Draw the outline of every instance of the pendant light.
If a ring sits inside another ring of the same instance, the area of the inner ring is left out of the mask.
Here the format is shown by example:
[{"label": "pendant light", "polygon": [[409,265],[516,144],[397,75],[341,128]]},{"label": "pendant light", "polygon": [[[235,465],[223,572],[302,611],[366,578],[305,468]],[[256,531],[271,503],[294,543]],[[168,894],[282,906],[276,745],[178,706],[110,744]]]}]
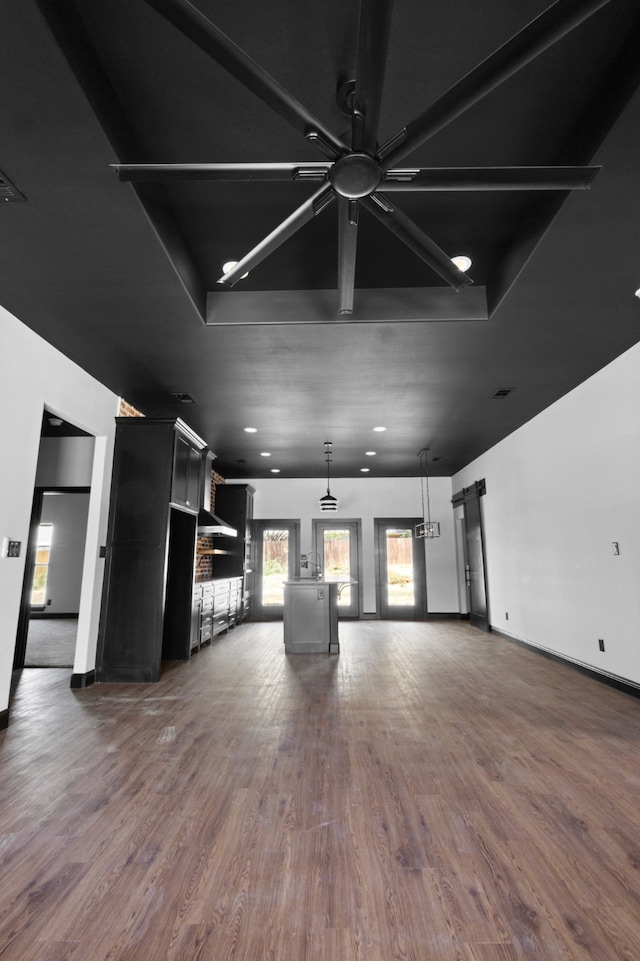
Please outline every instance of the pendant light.
[{"label": "pendant light", "polygon": [[321,512],[336,512],[338,509],[338,501],[330,492],[330,468],[332,448],[332,442],[324,442],[325,450],[325,455],[327,466],[327,494],[320,498],[319,504]]},{"label": "pendant light", "polygon": [[[419,452],[420,464],[421,493],[422,497],[422,509],[423,523],[416,525],[415,532],[416,538],[435,538],[440,536],[440,526],[439,522],[432,522],[430,514],[429,482],[427,461],[428,457],[428,447]],[[424,493],[426,479],[426,514],[425,511],[425,498]]]}]

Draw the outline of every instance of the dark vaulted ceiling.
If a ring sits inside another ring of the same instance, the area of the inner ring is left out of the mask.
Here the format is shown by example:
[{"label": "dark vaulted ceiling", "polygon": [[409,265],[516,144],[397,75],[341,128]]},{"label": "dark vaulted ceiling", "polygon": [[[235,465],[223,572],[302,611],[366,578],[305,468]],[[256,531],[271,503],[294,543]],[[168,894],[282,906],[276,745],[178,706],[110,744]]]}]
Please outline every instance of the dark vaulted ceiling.
[{"label": "dark vaulted ceiling", "polygon": [[[22,0],[9,0],[1,39],[0,166],[2,177],[0,303],[40,335],[149,416],[180,416],[208,442],[227,477],[316,476],[324,472],[324,440],[332,440],[334,475],[414,476],[422,447],[431,450],[430,474],[452,474],[640,340],[640,118],[640,18],[637,1],[513,0],[362,0],[272,0]],[[228,289],[220,283],[223,262],[248,258],[249,274]],[[448,266],[451,257],[464,254],[473,260],[466,277]]]}]

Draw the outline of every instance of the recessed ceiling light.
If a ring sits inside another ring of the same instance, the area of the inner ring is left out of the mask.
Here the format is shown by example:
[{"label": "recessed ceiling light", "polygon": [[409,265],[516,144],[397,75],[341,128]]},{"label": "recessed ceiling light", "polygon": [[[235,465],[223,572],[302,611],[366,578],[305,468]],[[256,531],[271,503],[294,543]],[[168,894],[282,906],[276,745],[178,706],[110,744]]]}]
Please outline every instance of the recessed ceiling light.
[{"label": "recessed ceiling light", "polygon": [[[234,268],[238,263],[238,261],[231,260],[223,264],[222,269],[225,274]],[[241,274],[241,279],[245,279],[248,275],[248,272],[242,275]]]},{"label": "recessed ceiling light", "polygon": [[265,457],[270,457],[271,455],[271,453],[266,451],[262,451],[261,453],[260,451],[260,456]]},{"label": "recessed ceiling light", "polygon": [[374,456],[376,455],[376,451],[366,451],[365,454],[367,456]]},{"label": "recessed ceiling light", "polygon": [[370,469],[366,467],[362,467],[364,468],[360,468],[360,472],[370,472]]},{"label": "recessed ceiling light", "polygon": [[270,472],[273,473],[280,473],[280,469],[276,468],[272,468]]},{"label": "recessed ceiling light", "polygon": [[377,432],[381,432],[386,431],[386,427],[382,426],[377,426],[373,428],[373,431]]},{"label": "recessed ceiling light", "polygon": [[253,427],[245,427],[243,430],[248,433],[255,433],[257,432],[257,428]]},{"label": "recessed ceiling light", "polygon": [[452,263],[461,271],[464,272],[468,271],[472,265],[472,259],[465,255],[459,255],[451,258]]}]

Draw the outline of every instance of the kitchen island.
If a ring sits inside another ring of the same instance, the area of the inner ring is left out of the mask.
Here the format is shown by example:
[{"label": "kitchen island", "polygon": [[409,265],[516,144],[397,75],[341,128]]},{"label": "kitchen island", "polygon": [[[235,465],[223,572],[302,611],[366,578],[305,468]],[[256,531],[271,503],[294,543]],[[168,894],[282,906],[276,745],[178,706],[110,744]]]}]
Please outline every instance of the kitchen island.
[{"label": "kitchen island", "polygon": [[346,584],[355,584],[354,579],[317,579],[310,577],[294,577],[284,582],[284,609],[283,616],[285,653],[321,653],[328,654],[339,653],[338,622],[338,601],[340,589]]}]

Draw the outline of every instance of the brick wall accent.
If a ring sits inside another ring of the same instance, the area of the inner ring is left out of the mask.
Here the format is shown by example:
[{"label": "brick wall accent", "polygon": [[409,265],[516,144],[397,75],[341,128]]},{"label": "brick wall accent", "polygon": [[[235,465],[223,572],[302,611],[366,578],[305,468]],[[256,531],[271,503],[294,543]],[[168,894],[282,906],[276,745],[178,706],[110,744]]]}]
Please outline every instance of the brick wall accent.
[{"label": "brick wall accent", "polygon": [[145,415],[127,402],[124,398],[121,397],[119,405],[119,416],[124,417],[144,417]]},{"label": "brick wall accent", "polygon": [[215,494],[217,485],[223,484],[226,482],[224,477],[216,471],[212,469],[211,474],[211,493],[209,510],[215,513]]},{"label": "brick wall accent", "polygon": [[214,549],[214,538],[206,535],[200,535],[197,537],[196,558],[196,562],[194,579],[196,583],[212,580],[213,576],[213,555],[200,554],[201,550]]}]

